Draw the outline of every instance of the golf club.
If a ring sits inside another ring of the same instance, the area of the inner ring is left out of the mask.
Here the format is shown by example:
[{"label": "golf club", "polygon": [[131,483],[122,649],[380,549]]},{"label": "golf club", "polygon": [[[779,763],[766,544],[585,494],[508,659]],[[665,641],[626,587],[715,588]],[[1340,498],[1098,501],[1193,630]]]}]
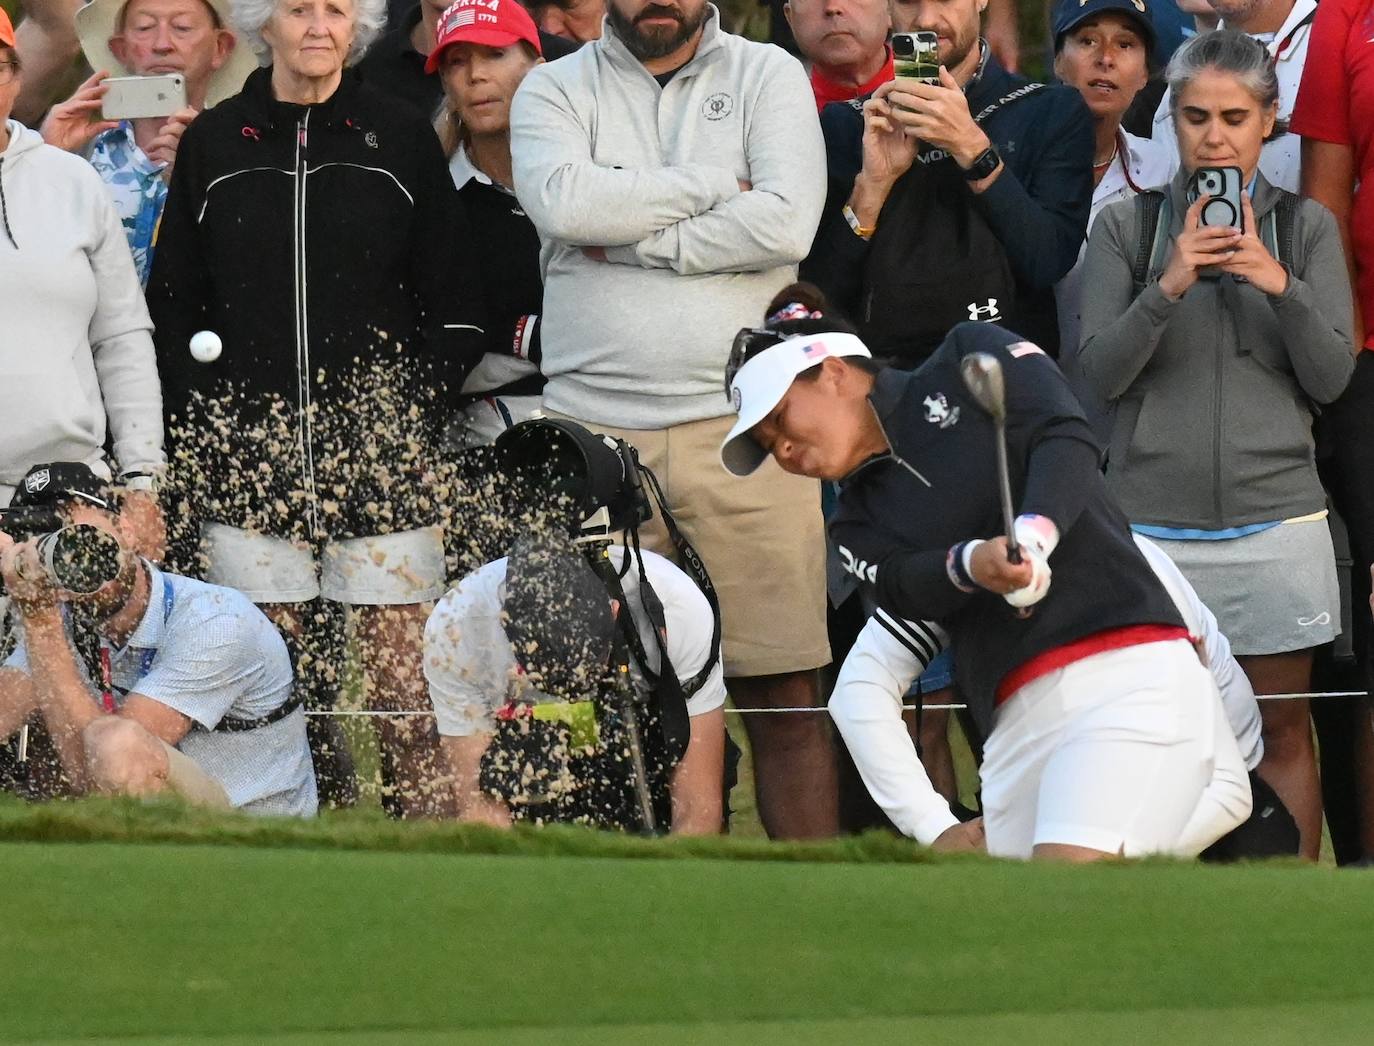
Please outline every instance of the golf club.
[{"label": "golf club", "polygon": [[1005,426],[1006,414],[1004,374],[1000,363],[991,353],[971,353],[963,359],[960,366],[961,376],[968,390],[978,404],[994,420],[998,474],[1003,520],[1007,541],[1009,562],[1021,563],[1021,555],[1014,531],[1014,514],[1012,505]]}]

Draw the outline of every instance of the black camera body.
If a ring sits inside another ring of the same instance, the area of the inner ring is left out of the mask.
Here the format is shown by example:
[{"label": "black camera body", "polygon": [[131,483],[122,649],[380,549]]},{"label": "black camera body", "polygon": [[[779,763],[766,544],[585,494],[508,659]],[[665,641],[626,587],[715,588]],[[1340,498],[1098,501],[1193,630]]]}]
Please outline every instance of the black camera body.
[{"label": "black camera body", "polygon": [[606,435],[597,435],[578,424],[557,419],[533,418],[508,429],[495,442],[508,477],[515,484],[536,487],[554,497],[566,499],[575,518],[571,519],[574,539],[591,541],[608,540],[614,534],[640,526],[653,517],[653,505],[644,486],[637,451],[628,442]]},{"label": "black camera body", "polygon": [[12,506],[0,509],[0,533],[4,533],[17,542],[24,541],[60,530],[65,524],[59,512],[50,506]]},{"label": "black camera body", "polygon": [[[108,533],[88,524],[70,524],[50,505],[0,507],[0,530],[17,542],[37,539],[37,551],[50,580],[56,587],[72,593],[89,595],[119,576],[121,548],[118,541]],[[5,589],[0,581],[0,595]]]}]

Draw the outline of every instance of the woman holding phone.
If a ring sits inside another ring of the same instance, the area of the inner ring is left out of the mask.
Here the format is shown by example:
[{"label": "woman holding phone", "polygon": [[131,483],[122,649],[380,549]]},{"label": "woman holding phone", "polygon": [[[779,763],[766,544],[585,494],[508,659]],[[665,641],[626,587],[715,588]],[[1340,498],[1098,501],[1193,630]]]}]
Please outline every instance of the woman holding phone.
[{"label": "woman holding phone", "polygon": [[[1258,170],[1261,146],[1276,133],[1278,84],[1264,45],[1239,32],[1225,30],[1192,39],[1176,53],[1167,70],[1182,168],[1168,186],[1107,208],[1091,232],[1085,264],[1080,360],[1085,378],[1114,409],[1107,482],[1137,531],[1158,540],[1216,616],[1258,695],[1307,691],[1314,649],[1339,632],[1339,598],[1324,495],[1316,470],[1312,433],[1313,407],[1339,397],[1351,374],[1351,300],[1339,234],[1329,211],[1272,187]],[[1300,823],[1304,856],[1316,858],[1321,834],[1320,796],[1306,701],[1275,701],[1263,705],[1270,782]],[[1196,192],[1200,184],[1226,186],[1227,204]],[[1150,225],[1151,194],[1160,216]]]}]

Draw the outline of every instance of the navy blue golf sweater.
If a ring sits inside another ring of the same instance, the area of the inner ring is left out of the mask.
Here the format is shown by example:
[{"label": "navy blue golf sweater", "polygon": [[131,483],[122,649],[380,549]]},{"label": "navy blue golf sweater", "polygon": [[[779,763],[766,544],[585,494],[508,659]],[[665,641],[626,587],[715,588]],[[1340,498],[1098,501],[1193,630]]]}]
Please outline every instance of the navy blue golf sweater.
[{"label": "navy blue golf sweater", "polygon": [[[1008,673],[1036,656],[1096,633],[1136,624],[1182,625],[1177,609],[1132,540],[1127,521],[1106,491],[1092,430],[1059,368],[1038,348],[993,324],[965,323],[956,327],[935,354],[913,373],[885,370],[878,375],[870,400],[892,449],[846,477],[830,530],[846,565],[890,613],[913,620],[936,619],[952,634],[957,680],[982,731],[990,730],[997,686]],[[993,422],[967,392],[960,377],[959,362],[971,352],[987,352],[999,359],[1005,375],[1010,474],[1015,511],[1045,515],[1056,523],[1062,539],[1050,558],[1053,577],[1049,592],[1028,618],[1020,618],[1000,595],[981,590],[969,594],[953,584],[945,567],[949,548],[971,538],[994,538],[1002,532]]]}]

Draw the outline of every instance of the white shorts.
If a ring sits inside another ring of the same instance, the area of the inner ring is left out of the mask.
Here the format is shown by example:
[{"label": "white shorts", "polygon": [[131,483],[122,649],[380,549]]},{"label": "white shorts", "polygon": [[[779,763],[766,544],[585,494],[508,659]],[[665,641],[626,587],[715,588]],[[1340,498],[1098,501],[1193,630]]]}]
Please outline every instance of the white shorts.
[{"label": "white shorts", "polygon": [[309,545],[211,522],[202,526],[201,547],[206,559],[205,581],[239,590],[255,603],[300,603],[319,597],[351,605],[408,605],[437,599],[447,589],[442,530],[435,527],[330,542],[324,546],[318,566]]},{"label": "white shorts", "polygon": [[1063,844],[1130,856],[1173,852],[1212,778],[1215,758],[1218,692],[1190,643],[1183,639],[1138,645],[1094,655],[1025,684],[1000,707],[985,750],[981,778],[988,851],[997,856],[1029,858],[1036,844]]}]

